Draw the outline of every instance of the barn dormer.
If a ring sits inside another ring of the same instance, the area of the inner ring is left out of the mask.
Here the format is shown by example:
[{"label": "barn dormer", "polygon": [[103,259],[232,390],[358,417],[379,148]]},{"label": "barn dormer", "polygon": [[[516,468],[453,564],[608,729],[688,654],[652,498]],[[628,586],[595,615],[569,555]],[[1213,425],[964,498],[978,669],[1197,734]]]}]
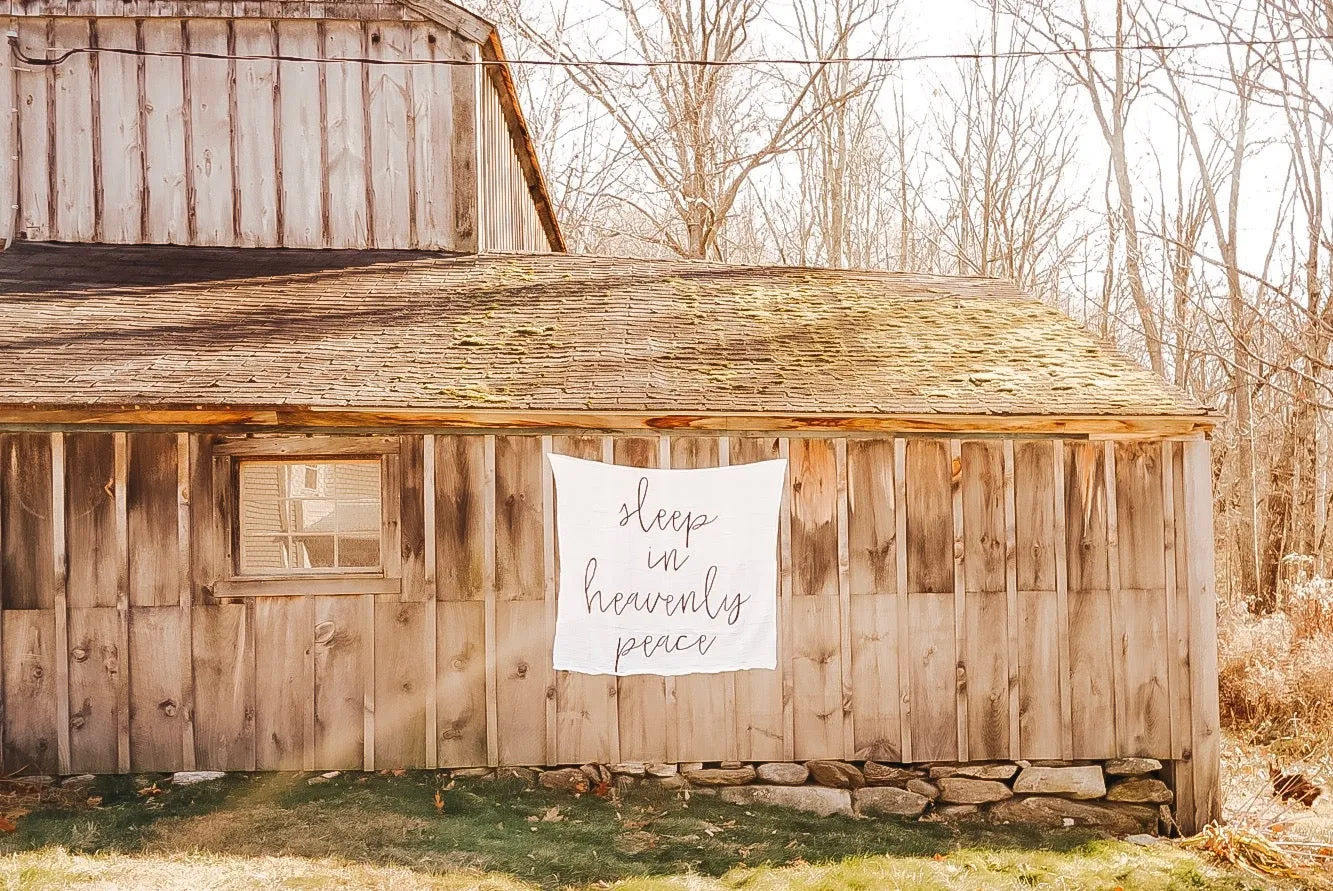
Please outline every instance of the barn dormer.
[{"label": "barn dormer", "polygon": [[0,94],[15,97],[13,119],[0,129],[0,208],[0,240],[307,248],[401,248],[458,252],[563,251],[563,244],[498,36],[491,24],[444,0],[345,3],[255,2],[15,0]]}]

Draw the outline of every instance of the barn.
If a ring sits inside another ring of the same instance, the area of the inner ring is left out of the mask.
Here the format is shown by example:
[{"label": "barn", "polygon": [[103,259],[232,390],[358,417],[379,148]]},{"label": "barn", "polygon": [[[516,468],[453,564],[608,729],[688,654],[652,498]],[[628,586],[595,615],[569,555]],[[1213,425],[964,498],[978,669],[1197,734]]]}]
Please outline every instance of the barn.
[{"label": "barn", "polygon": [[[0,283],[0,729],[4,772],[67,774],[186,770],[479,769],[600,765],[617,774],[717,788],[735,800],[766,801],[791,783],[830,791],[831,811],[893,808],[870,793],[914,780],[921,810],[985,806],[1003,818],[1158,821],[1160,804],[1189,832],[1220,815],[1209,409],[1121,356],[1054,310],[993,279],[573,256],[566,252],[494,27],[444,0],[345,3],[17,0],[0,88],[17,109],[0,145],[1,234]],[[731,468],[771,459],[787,462],[774,542],[777,664],[771,669],[615,676],[553,668],[561,573],[553,454],[645,469]]]}]

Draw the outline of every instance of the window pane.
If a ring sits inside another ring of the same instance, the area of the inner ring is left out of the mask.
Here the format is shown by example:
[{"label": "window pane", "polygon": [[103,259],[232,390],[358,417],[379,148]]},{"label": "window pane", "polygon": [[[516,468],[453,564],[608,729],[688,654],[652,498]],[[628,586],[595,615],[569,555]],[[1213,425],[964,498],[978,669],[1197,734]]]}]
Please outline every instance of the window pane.
[{"label": "window pane", "polygon": [[378,567],[380,562],[380,542],[378,538],[344,538],[339,538],[339,558],[342,565],[348,567],[364,567],[371,568]]},{"label": "window pane", "polygon": [[326,462],[245,460],[238,463],[239,517],[238,573],[256,575],[327,573],[342,570],[361,572],[380,568],[381,486],[379,460],[351,460]]}]

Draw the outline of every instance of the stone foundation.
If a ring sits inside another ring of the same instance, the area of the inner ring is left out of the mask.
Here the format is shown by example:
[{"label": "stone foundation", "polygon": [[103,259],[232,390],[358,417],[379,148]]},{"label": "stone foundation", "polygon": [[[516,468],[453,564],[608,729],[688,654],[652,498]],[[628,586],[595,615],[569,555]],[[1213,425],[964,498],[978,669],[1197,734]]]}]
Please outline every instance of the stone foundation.
[{"label": "stone foundation", "polygon": [[639,786],[708,795],[742,806],[757,804],[792,808],[824,816],[891,817],[931,820],[986,820],[1054,828],[1081,826],[1096,828],[1117,835],[1167,831],[1175,826],[1170,807],[1174,798],[1162,775],[1163,764],[1150,758],[1125,758],[1099,762],[1036,761],[919,764],[911,765],[820,760],[797,763],[780,762],[662,763],[632,762],[553,769],[503,768],[498,771],[459,770],[454,775],[519,779],[555,791],[578,794],[615,788],[621,794]]}]

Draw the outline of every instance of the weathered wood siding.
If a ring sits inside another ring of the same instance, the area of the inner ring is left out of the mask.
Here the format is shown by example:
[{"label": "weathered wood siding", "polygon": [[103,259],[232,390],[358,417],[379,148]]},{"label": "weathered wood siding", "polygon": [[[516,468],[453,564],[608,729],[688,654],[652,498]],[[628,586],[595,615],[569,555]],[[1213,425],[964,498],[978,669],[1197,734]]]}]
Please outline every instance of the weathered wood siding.
[{"label": "weathered wood siding", "polygon": [[[0,436],[0,509],[4,771],[162,771],[188,767],[298,769],[838,758],[896,761],[1083,758],[1141,755],[1173,761],[1179,805],[1191,825],[1216,812],[1217,729],[1209,451],[1205,440],[1119,442],[869,437],[658,435],[440,434],[377,439],[394,468],[398,548],[385,562],[402,580],[401,593],[214,599],[213,583],[230,547],[219,527],[229,494],[214,473],[216,435],[178,433],[7,433]],[[551,671],[558,551],[548,454],[553,452],[642,467],[708,467],[787,456],[789,473],[779,540],[780,668],[701,676],[609,678]]]},{"label": "weathered wood siding", "polygon": [[478,234],[480,251],[545,252],[551,249],[529,189],[529,183],[519,161],[497,90],[490,77],[482,76],[478,86]]},{"label": "weathered wood siding", "polygon": [[[381,62],[474,59],[477,44],[441,25],[424,21],[360,21],[283,17],[171,18],[159,12],[136,19],[125,14],[101,17],[20,15],[16,20],[20,46],[30,58],[55,58],[67,49],[93,46],[163,53],[155,56],[78,52],[56,67],[15,66],[12,94],[16,115],[18,237],[36,240],[320,248],[415,248],[476,251],[478,68],[443,64],[371,64],[320,60],[369,58]],[[527,216],[514,222],[491,218],[494,229],[530,230]],[[506,132],[504,145],[487,149],[502,164],[502,148],[515,152]]]}]

